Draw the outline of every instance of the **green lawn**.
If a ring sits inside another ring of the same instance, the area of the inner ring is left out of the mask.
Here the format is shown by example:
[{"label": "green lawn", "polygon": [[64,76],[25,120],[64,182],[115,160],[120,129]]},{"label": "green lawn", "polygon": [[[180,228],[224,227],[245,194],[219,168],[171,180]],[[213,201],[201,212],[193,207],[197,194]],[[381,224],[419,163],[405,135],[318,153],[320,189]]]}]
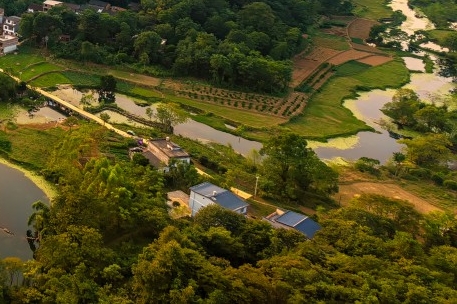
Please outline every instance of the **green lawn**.
[{"label": "green lawn", "polygon": [[349,61],[337,67],[336,70],[335,76],[342,77],[353,75],[360,73],[370,68],[372,66],[356,61]]},{"label": "green lawn", "polygon": [[437,43],[442,46],[445,39],[449,34],[454,33],[456,32],[452,30],[441,30],[435,29],[437,30],[433,30],[427,31],[431,40],[436,41],[436,43]]},{"label": "green lawn", "polygon": [[387,6],[387,0],[354,0],[350,2],[352,2],[354,6],[354,10],[353,11],[356,16],[359,17],[375,20],[382,18],[386,18],[391,16],[393,12],[391,8]]},{"label": "green lawn", "polygon": [[337,50],[341,50],[341,51],[350,49],[350,47],[346,39],[343,37],[332,35],[327,34],[320,32],[318,32],[317,37],[316,35],[313,39],[314,44],[318,46]]},{"label": "green lawn", "polygon": [[83,73],[74,71],[65,71],[62,73],[72,84],[76,85],[85,86],[94,86],[99,85],[100,81],[100,76],[96,75]]},{"label": "green lawn", "polygon": [[71,84],[72,82],[60,72],[56,72],[54,73],[49,73],[41,76],[33,80],[29,83],[31,86],[43,88],[57,86],[55,85],[62,84]]},{"label": "green lawn", "polygon": [[63,70],[63,68],[59,66],[49,63],[45,62],[41,62],[36,64],[30,65],[26,68],[18,73],[20,73],[20,78],[25,81],[27,81],[36,76],[41,74],[50,72],[55,71],[59,71]]},{"label": "green lawn", "polygon": [[309,138],[327,138],[350,134],[354,134],[359,131],[365,129],[369,129],[363,122],[355,118],[351,111],[343,106],[342,102],[345,98],[354,97],[356,88],[366,90],[379,88],[382,89],[389,87],[398,87],[409,80],[409,73],[401,60],[396,60],[377,67],[372,67],[354,75],[350,75],[342,77],[332,77],[311,100],[305,109],[303,115],[293,119],[283,126],[293,131]]}]

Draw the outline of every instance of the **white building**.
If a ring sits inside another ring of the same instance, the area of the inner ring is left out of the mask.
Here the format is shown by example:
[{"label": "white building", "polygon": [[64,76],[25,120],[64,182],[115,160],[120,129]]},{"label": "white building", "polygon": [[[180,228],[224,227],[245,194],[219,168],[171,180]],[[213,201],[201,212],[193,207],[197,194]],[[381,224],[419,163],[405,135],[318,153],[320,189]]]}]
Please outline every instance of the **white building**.
[{"label": "white building", "polygon": [[195,216],[196,213],[202,208],[207,206],[211,204],[217,204],[225,208],[241,214],[246,215],[249,204],[236,195],[230,191],[219,187],[208,182],[203,183],[190,188],[189,207],[191,210],[191,216]]},{"label": "white building", "polygon": [[13,36],[18,36],[19,26],[21,19],[21,18],[16,16],[12,16],[10,17],[4,17],[3,28],[3,33],[4,35]]}]

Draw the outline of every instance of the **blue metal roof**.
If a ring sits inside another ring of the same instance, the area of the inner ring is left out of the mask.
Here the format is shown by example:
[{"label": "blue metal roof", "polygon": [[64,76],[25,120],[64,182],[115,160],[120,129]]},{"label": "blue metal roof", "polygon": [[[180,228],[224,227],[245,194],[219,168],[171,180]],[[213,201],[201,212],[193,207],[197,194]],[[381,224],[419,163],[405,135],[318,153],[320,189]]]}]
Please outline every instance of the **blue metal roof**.
[{"label": "blue metal roof", "polygon": [[225,192],[229,190],[227,190],[212,184],[208,182],[206,182],[190,187],[190,190],[201,195],[208,197],[214,197],[213,193],[216,192],[216,195]]},{"label": "blue metal roof", "polygon": [[309,218],[307,218],[301,222],[294,227],[297,230],[301,232],[307,236],[310,239],[314,237],[315,233],[321,229],[321,226],[313,220]]},{"label": "blue metal roof", "polygon": [[307,216],[291,211],[287,211],[282,215],[277,218],[276,217],[276,221],[283,224],[288,226],[293,227],[301,221],[305,219]]},{"label": "blue metal roof", "polygon": [[203,196],[209,198],[219,205],[223,207],[234,211],[242,207],[250,205],[234,194],[232,192],[212,184],[208,182],[204,182],[204,183],[191,187],[190,190]]},{"label": "blue metal roof", "polygon": [[214,201],[218,204],[223,207],[234,211],[242,207],[248,206],[248,204],[230,191],[226,191],[224,192],[216,195]]}]

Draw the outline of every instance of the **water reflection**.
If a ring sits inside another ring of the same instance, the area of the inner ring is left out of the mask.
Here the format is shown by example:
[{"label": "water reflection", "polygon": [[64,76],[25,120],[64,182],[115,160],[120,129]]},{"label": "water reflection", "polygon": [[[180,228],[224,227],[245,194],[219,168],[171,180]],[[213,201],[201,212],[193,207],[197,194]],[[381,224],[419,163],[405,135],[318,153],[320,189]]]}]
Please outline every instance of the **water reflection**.
[{"label": "water reflection", "polygon": [[44,192],[40,190],[37,186],[20,171],[9,167],[0,163],[0,227],[8,229],[13,234],[9,234],[0,229],[0,258],[15,256],[25,260],[32,258],[32,252],[29,247],[26,237],[28,217],[33,211],[31,206],[33,202],[40,200],[48,202],[48,200]]}]

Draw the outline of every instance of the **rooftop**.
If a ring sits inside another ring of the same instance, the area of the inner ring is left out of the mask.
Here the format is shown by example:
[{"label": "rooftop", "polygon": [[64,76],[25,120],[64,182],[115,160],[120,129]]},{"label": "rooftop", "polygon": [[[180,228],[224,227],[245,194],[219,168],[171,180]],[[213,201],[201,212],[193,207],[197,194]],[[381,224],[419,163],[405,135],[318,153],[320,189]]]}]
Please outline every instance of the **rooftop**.
[{"label": "rooftop", "polygon": [[276,228],[292,228],[304,234],[310,239],[314,237],[315,233],[321,229],[321,226],[316,222],[307,216],[302,214],[291,211],[277,209],[276,211],[265,218],[267,220]]},{"label": "rooftop", "polygon": [[61,4],[64,2],[51,0],[47,0],[43,2],[43,5],[48,5],[52,6]]},{"label": "rooftop", "polygon": [[6,19],[12,21],[16,23],[19,23],[21,20],[21,18],[17,16],[9,16],[11,17],[6,17]]},{"label": "rooftop", "polygon": [[41,11],[43,10],[43,6],[39,4],[33,3],[32,3],[28,6],[28,10],[31,10],[35,12],[37,11]]},{"label": "rooftop", "polygon": [[191,187],[190,190],[203,196],[209,198],[219,205],[225,208],[232,210],[236,210],[250,205],[230,191],[212,184],[208,182],[204,182],[204,183]]},{"label": "rooftop", "polygon": [[179,146],[171,141],[167,138],[165,139],[153,139],[149,141],[149,142],[160,150],[164,153],[170,158],[188,158],[190,155],[186,152]]}]

